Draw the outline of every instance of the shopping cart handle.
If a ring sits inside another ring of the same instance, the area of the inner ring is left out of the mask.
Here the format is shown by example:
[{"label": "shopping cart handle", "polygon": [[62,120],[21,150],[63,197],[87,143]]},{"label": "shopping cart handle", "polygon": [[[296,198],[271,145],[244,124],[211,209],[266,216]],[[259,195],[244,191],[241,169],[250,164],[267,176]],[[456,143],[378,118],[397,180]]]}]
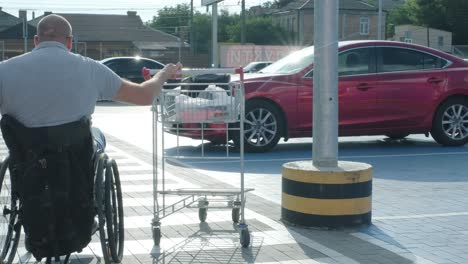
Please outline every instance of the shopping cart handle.
[{"label": "shopping cart handle", "polygon": [[[241,67],[239,68],[184,68],[179,71],[177,75],[183,76],[184,74],[189,75],[212,74],[240,74],[240,78],[243,82],[244,77],[243,68]],[[149,69],[145,67],[142,70],[142,75],[145,80],[146,80],[150,79],[152,75],[156,74],[161,69]]]}]

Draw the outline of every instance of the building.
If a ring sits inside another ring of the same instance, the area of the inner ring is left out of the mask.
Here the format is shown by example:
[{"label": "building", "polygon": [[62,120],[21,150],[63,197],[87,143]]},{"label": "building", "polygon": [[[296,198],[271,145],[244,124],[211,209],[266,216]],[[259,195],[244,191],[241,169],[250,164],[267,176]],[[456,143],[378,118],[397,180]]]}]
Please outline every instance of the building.
[{"label": "building", "polygon": [[418,44],[434,48],[446,52],[452,52],[452,33],[447,31],[431,28],[419,26],[409,25],[399,25],[395,27],[395,34],[393,40],[405,42]]},{"label": "building", "polygon": [[[378,39],[378,8],[365,2],[354,0],[339,0],[339,40],[346,40],[369,39]],[[283,28],[290,32],[294,32],[298,44],[303,45],[309,45],[313,43],[314,35],[314,4],[315,0],[297,0],[290,3],[283,8],[272,14],[273,20]],[[385,26],[386,12],[383,12],[382,27],[382,33],[385,37]]]},{"label": "building", "polygon": [[0,61],[18,55],[23,54],[25,50],[32,46],[33,42],[33,37],[36,32],[36,28],[26,23],[26,10],[19,10],[19,17],[16,17],[1,10],[0,6]]},{"label": "building", "polygon": [[[187,48],[187,43],[181,43],[179,38],[161,31],[155,30],[144,25],[140,17],[135,11],[128,11],[126,15],[81,14],[59,14],[67,19],[73,27],[73,33],[75,44],[76,52],[95,59],[103,59],[108,57],[123,56],[132,56],[137,55],[162,60],[171,54],[178,52],[180,47]],[[43,15],[30,21],[31,25],[36,26]]]},{"label": "building", "polygon": [[2,12],[2,7],[0,7],[0,32],[8,28],[21,22],[22,22],[21,19],[3,11]]},{"label": "building", "polygon": [[[144,25],[140,17],[135,11],[130,11],[125,15],[83,14],[57,14],[66,18],[71,23],[73,30],[74,42],[74,52],[99,60],[109,57],[120,56],[133,56],[138,55],[155,59],[162,62],[177,61],[180,51],[188,49],[188,44],[180,41],[178,37],[153,29]],[[24,53],[24,45],[22,20],[18,18],[19,23],[15,24],[12,23],[2,31],[0,31],[0,42],[3,41],[5,48],[6,57],[16,56]],[[36,28],[37,24],[42,17],[52,13],[47,12],[43,15],[28,21],[28,37],[27,50],[30,51],[33,47],[33,38],[36,33]]]}]

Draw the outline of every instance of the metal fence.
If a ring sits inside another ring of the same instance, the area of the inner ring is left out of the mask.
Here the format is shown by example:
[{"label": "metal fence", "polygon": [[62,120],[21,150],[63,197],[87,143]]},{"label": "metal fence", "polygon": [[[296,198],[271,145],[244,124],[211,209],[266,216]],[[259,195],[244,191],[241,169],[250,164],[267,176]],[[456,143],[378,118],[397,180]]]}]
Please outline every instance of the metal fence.
[{"label": "metal fence", "polygon": [[87,43],[85,42],[75,42],[74,45],[74,52],[80,54],[84,56],[87,56]]},{"label": "metal fence", "polygon": [[465,59],[468,58],[468,45],[454,45],[452,51],[453,54],[460,57],[465,58]]},{"label": "metal fence", "polygon": [[4,41],[0,41],[0,61],[3,61],[5,57],[5,43]]}]

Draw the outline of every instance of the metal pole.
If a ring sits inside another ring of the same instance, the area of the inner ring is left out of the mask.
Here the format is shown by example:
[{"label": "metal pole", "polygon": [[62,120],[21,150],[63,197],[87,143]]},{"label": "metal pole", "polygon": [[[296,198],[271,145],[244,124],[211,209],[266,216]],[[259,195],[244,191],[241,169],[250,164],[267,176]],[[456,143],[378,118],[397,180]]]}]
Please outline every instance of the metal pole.
[{"label": "metal pole", "polygon": [[78,53],[78,36],[75,34],[73,37],[74,52],[77,53]]},{"label": "metal pole", "polygon": [[4,59],[5,49],[5,42],[4,41],[0,41],[1,45],[2,44],[1,48],[2,46],[2,52],[1,61],[5,60]]},{"label": "metal pole", "polygon": [[241,44],[244,45],[245,45],[246,40],[245,33],[245,4],[245,0],[242,0],[241,17]]},{"label": "metal pole", "polygon": [[[24,46],[24,53],[27,53],[28,49],[28,31],[27,20],[27,16],[26,14],[23,18],[23,30]],[[25,13],[28,11],[24,11]]]},{"label": "metal pole", "polygon": [[426,32],[427,30],[426,34],[427,36],[426,35],[427,39],[427,47],[430,47],[430,29],[428,25],[426,27]]},{"label": "metal pole", "polygon": [[102,61],[103,57],[103,49],[102,42],[100,42],[100,58]]},{"label": "metal pole", "polygon": [[338,58],[338,0],[329,0],[325,1],[315,1],[314,8],[314,43],[315,49],[313,91],[313,165],[320,167],[336,167],[338,163],[338,78],[337,70]]},{"label": "metal pole", "polygon": [[383,39],[382,29],[383,21],[383,15],[382,4],[382,0],[379,0],[378,13],[378,39],[381,40]]},{"label": "metal pole", "polygon": [[218,42],[217,34],[218,30],[218,25],[217,21],[218,17],[217,13],[217,2],[216,2],[212,4],[212,66],[213,68],[218,67],[218,46],[217,48]]},{"label": "metal pole", "polygon": [[183,34],[181,30],[183,29],[179,26],[179,47],[178,62],[181,62],[181,59],[182,55],[181,55],[183,43],[183,37],[182,33]]},{"label": "metal pole", "polygon": [[192,56],[194,53],[194,31],[193,14],[193,10],[194,12],[193,5],[193,0],[191,0],[191,5],[190,22],[190,49]]}]

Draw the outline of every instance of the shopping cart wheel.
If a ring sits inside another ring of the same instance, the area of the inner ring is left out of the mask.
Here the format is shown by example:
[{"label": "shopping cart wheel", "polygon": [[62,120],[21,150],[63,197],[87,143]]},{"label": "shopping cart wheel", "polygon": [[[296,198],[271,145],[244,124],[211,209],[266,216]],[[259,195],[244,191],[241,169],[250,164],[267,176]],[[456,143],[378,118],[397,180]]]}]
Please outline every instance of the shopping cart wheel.
[{"label": "shopping cart wheel", "polygon": [[242,246],[242,247],[247,248],[250,244],[250,234],[248,229],[246,228],[244,229],[242,229],[240,235],[240,242]]},{"label": "shopping cart wheel", "polygon": [[161,239],[162,235],[161,234],[161,230],[160,226],[154,226],[152,232],[153,232],[153,236],[154,244],[157,246],[161,245],[160,244]]},{"label": "shopping cart wheel", "polygon": [[200,222],[205,222],[207,218],[207,208],[199,208],[199,218]]},{"label": "shopping cart wheel", "polygon": [[240,208],[233,208],[232,211],[232,220],[234,223],[238,223],[240,219]]}]

